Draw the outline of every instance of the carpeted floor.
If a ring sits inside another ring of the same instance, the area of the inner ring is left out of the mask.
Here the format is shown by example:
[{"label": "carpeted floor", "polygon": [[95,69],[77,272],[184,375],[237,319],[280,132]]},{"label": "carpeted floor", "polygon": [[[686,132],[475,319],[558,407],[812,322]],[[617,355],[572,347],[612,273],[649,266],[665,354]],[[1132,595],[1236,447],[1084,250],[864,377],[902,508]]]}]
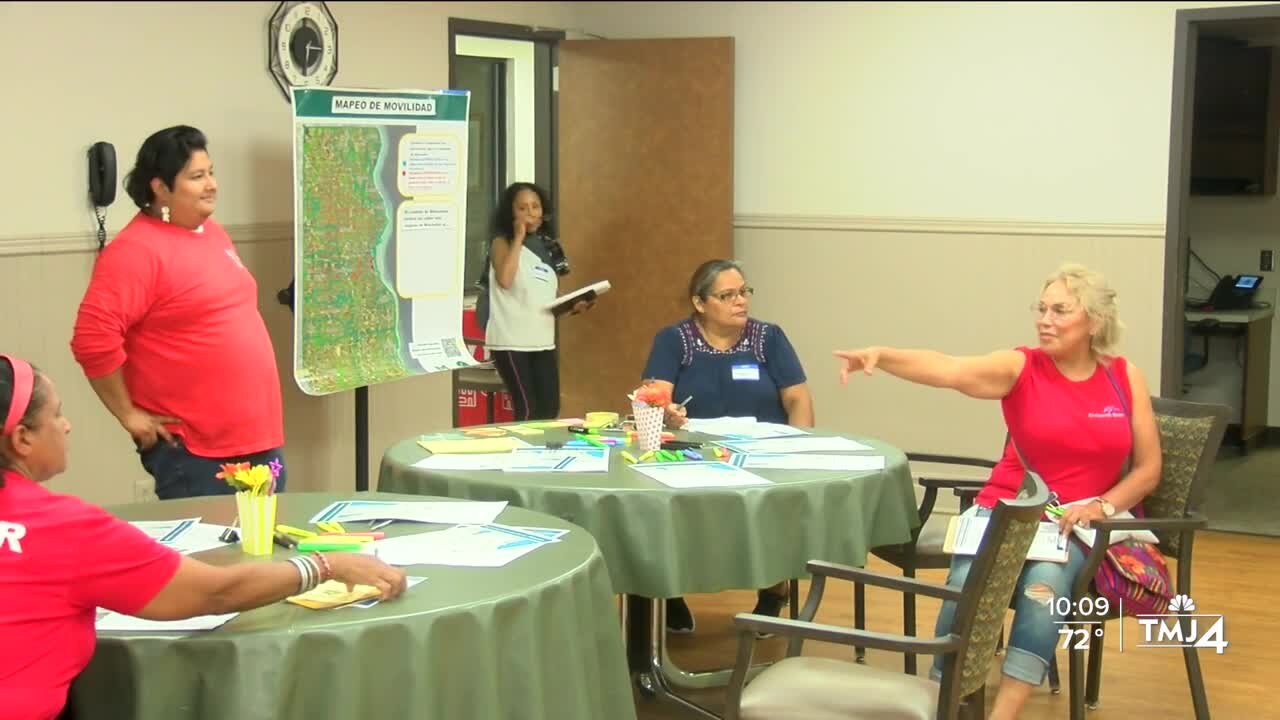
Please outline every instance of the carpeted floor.
[{"label": "carpeted floor", "polygon": [[1263,448],[1242,455],[1235,448],[1224,448],[1215,464],[1204,507],[1210,529],[1223,531],[1280,537],[1280,448]]}]

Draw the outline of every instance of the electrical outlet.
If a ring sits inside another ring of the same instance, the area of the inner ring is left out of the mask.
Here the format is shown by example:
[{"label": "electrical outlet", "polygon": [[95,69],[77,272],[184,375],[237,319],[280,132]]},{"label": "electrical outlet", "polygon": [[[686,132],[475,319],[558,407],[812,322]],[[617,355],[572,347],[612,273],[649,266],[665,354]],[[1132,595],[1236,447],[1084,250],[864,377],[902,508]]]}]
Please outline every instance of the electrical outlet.
[{"label": "electrical outlet", "polygon": [[1274,271],[1273,256],[1273,250],[1262,250],[1260,254],[1260,271]]}]

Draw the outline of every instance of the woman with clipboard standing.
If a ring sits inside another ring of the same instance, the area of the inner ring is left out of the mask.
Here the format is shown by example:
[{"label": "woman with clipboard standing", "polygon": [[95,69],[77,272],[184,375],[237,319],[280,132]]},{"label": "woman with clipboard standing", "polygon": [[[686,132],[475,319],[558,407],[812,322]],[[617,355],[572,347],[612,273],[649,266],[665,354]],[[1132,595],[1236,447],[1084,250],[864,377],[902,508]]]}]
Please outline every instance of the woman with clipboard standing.
[{"label": "woman with clipboard standing", "polygon": [[[548,308],[558,296],[559,277],[569,273],[569,265],[549,223],[549,204],[547,192],[533,183],[516,182],[505,190],[493,217],[494,238],[491,242],[485,287],[481,295],[482,304],[487,300],[487,319],[483,307],[478,314],[486,329],[486,345],[491,352],[495,366],[510,392],[516,421],[553,419],[559,415],[560,397],[559,368],[556,346],[556,317]],[[588,309],[593,303],[584,300],[574,304],[571,315]]]}]

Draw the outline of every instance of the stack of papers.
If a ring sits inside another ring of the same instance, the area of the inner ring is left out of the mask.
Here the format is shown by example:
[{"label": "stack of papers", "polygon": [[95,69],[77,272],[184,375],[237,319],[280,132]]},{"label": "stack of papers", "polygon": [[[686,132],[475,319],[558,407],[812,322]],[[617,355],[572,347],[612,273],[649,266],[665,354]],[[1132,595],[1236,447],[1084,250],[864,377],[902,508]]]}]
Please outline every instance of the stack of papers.
[{"label": "stack of papers", "polygon": [[678,463],[645,463],[630,465],[631,468],[663,484],[674,488],[729,487],[773,484],[769,480],[725,462],[682,462]]},{"label": "stack of papers", "polygon": [[106,610],[98,609],[96,621],[96,630],[102,632],[180,632],[213,630],[236,617],[239,613],[201,616],[182,620],[164,621],[147,620]]},{"label": "stack of papers", "polygon": [[884,456],[860,455],[835,455],[808,453],[752,453],[735,455],[729,460],[735,466],[751,469],[782,469],[844,471],[854,472],[883,470],[885,466]]},{"label": "stack of papers", "polygon": [[378,558],[389,564],[399,566],[422,565],[438,565],[472,567],[501,567],[522,556],[548,544],[557,542],[569,531],[564,529],[517,527],[494,524],[479,525],[461,525],[439,531],[403,536],[373,542]]},{"label": "stack of papers", "polygon": [[843,437],[789,437],[772,439],[719,442],[716,443],[736,453],[750,454],[756,453],[842,452],[856,452],[874,450],[871,447]]},{"label": "stack of papers", "polygon": [[504,469],[508,472],[609,472],[610,453],[607,448],[589,447],[585,448],[548,449],[541,448],[517,449],[508,455],[508,464]]},{"label": "stack of papers", "polygon": [[311,609],[327,609],[344,606],[356,602],[371,599],[375,599],[381,594],[376,586],[358,584],[349,590],[345,583],[337,580],[328,580],[308,592],[286,598],[287,602]]},{"label": "stack of papers", "polygon": [[[344,607],[365,609],[372,608],[381,602],[381,598],[373,598],[349,604]],[[407,576],[407,584],[406,591],[414,587],[428,578],[424,577]]]},{"label": "stack of papers", "polygon": [[452,471],[480,471],[503,470],[507,464],[511,453],[478,453],[474,454],[435,454],[413,463],[413,467],[431,470]]},{"label": "stack of papers", "polygon": [[[954,517],[950,521],[944,546],[944,552],[959,555],[976,555],[989,523],[990,517],[967,516],[962,514]],[[1068,561],[1068,547],[1056,523],[1041,522],[1027,555],[1027,560],[1034,560],[1064,563]]]},{"label": "stack of papers", "polygon": [[182,554],[190,554],[225,547],[229,544],[220,539],[221,534],[226,530],[226,526],[201,523],[199,517],[179,520],[153,521],[138,521],[130,523],[152,538]]},{"label": "stack of papers", "polygon": [[696,418],[688,420],[683,429],[687,431],[736,439],[757,439],[801,435],[808,435],[807,431],[782,424],[757,421],[755,417],[722,417],[711,419]]},{"label": "stack of papers", "polygon": [[455,502],[435,501],[413,502],[379,501],[356,501],[338,501],[322,510],[309,520],[312,525],[321,522],[345,522],[383,520],[401,520],[428,523],[451,524],[484,524],[493,522],[507,506],[506,501],[486,502],[460,501]]},{"label": "stack of papers", "polygon": [[451,453],[491,453],[508,452],[516,448],[525,447],[531,447],[529,443],[512,436],[453,440],[419,440],[418,444],[425,449],[434,454]]}]

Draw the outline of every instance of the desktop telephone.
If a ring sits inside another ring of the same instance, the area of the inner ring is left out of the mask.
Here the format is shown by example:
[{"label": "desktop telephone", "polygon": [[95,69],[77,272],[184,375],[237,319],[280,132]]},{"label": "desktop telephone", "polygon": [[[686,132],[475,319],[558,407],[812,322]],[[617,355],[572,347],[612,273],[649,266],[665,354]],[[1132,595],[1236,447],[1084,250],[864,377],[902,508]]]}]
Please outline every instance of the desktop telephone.
[{"label": "desktop telephone", "polygon": [[1260,275],[1242,275],[1236,276],[1226,275],[1221,278],[1203,308],[1210,310],[1247,310],[1251,308],[1258,289],[1263,279]]}]

